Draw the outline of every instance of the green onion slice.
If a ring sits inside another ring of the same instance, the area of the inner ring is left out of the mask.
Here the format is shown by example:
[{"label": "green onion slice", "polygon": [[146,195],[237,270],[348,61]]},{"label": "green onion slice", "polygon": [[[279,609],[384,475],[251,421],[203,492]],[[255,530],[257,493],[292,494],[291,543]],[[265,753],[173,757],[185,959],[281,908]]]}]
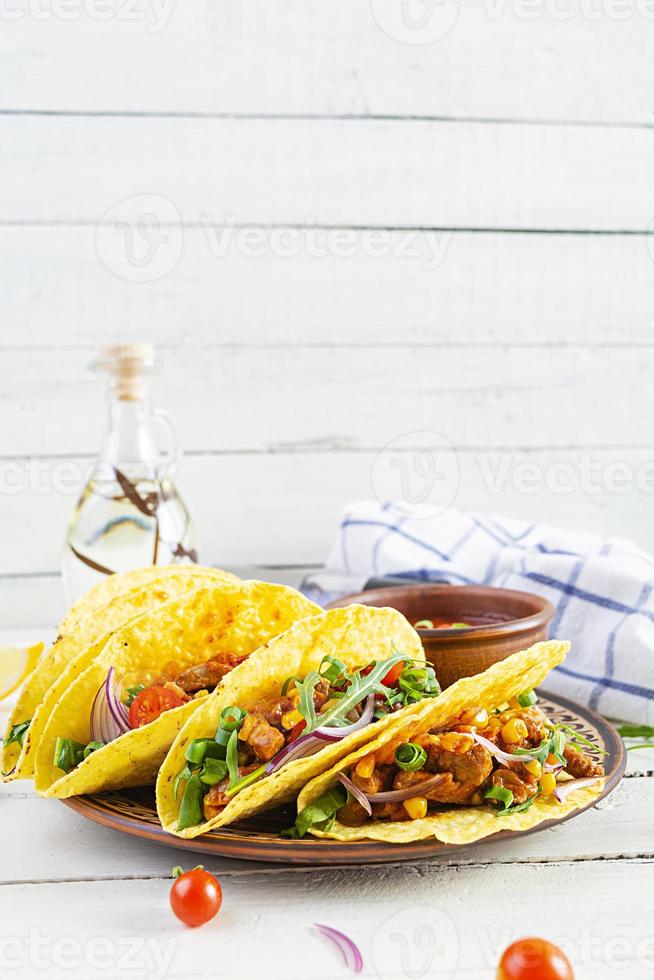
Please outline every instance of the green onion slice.
[{"label": "green onion slice", "polygon": [[240,729],[247,712],[236,706],[228,706],[222,710],[220,718],[220,728],[228,733],[236,732]]},{"label": "green onion slice", "polygon": [[427,753],[423,748],[415,743],[410,742],[401,744],[396,749],[394,755],[394,761],[397,766],[404,771],[409,772],[414,772],[422,768],[427,758]]},{"label": "green onion slice", "polygon": [[521,707],[526,708],[530,707],[537,702],[537,696],[533,690],[529,690],[518,695],[518,701]]},{"label": "green onion slice", "polygon": [[333,686],[342,684],[348,679],[347,670],[345,664],[336,658],[331,656],[327,656],[323,658],[318,671],[321,677],[327,680]]},{"label": "green onion slice", "polygon": [[418,620],[414,625],[414,629],[433,629],[434,625],[432,621],[428,619]]},{"label": "green onion slice", "polygon": [[226,754],[226,763],[229,776],[229,782],[228,789],[234,786],[239,780],[238,751],[238,736],[237,731],[233,731],[228,742]]},{"label": "green onion slice", "polygon": [[57,737],[55,745],[53,764],[66,773],[68,773],[77,767],[84,757],[85,745],[74,740]]}]

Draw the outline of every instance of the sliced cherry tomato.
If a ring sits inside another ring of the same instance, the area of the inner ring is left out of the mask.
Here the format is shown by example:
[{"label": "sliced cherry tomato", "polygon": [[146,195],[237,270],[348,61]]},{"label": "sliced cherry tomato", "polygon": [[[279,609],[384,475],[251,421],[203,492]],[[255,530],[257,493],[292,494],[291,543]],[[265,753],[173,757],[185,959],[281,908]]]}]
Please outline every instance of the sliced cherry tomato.
[{"label": "sliced cherry tomato", "polygon": [[400,662],[391,667],[390,669],[384,677],[381,682],[384,686],[391,687],[397,683],[401,674],[405,667],[404,662]]},{"label": "sliced cherry tomato", "polygon": [[306,720],[304,719],[299,722],[291,729],[289,733],[288,742],[291,742],[298,738],[299,736],[306,727]]},{"label": "sliced cherry tomato", "polygon": [[141,727],[155,720],[165,711],[178,707],[185,702],[176,692],[162,686],[157,685],[145,689],[136,696],[129,709],[129,722],[132,729]]},{"label": "sliced cherry tomato", "polygon": [[195,927],[202,925],[211,920],[219,911],[222,901],[222,892],[220,884],[214,876],[200,866],[180,875],[175,879],[170,892],[170,903],[172,910],[177,917],[188,926]]},{"label": "sliced cherry tomato", "polygon": [[536,938],[525,938],[514,943],[505,950],[498,967],[497,980],[575,980],[571,964],[562,950],[547,940]]}]

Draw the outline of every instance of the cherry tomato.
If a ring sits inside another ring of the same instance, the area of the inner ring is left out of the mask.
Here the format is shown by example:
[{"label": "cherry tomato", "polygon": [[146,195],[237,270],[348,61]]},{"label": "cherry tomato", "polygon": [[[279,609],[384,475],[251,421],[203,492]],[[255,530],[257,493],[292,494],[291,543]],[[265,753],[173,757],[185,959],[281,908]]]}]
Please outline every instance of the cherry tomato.
[{"label": "cherry tomato", "polygon": [[186,702],[175,692],[162,686],[157,685],[145,689],[136,696],[129,709],[129,722],[132,729],[140,727],[154,721],[165,711],[179,706]]},{"label": "cherry tomato", "polygon": [[570,963],[563,951],[549,941],[538,938],[526,938],[515,942],[506,949],[498,966],[497,980],[574,980],[574,974]]},{"label": "cherry tomato", "polygon": [[391,687],[397,683],[401,674],[405,666],[404,662],[400,662],[391,667],[390,669],[384,677],[381,682],[384,686]]},{"label": "cherry tomato", "polygon": [[173,912],[182,922],[191,927],[201,926],[212,919],[220,909],[222,901],[222,892],[220,884],[215,877],[200,866],[180,875],[173,883],[170,893],[170,904]]}]

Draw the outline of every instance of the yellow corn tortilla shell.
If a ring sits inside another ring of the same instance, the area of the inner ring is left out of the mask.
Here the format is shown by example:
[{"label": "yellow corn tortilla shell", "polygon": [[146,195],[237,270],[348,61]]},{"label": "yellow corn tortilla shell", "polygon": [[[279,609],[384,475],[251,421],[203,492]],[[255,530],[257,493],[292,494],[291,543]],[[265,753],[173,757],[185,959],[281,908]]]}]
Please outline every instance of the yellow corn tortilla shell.
[{"label": "yellow corn tortilla shell", "polygon": [[349,827],[336,822],[327,834],[315,829],[311,831],[314,836],[344,841],[375,840],[390,843],[403,844],[432,837],[444,844],[461,845],[472,843],[502,831],[527,831],[550,819],[560,819],[591,804],[599,796],[605,780],[599,777],[595,785],[581,788],[569,794],[563,804],[550,797],[539,799],[527,810],[503,816],[494,813],[487,807],[462,807],[433,814],[422,819],[393,822],[387,821],[373,821],[361,827]]},{"label": "yellow corn tortilla shell", "polygon": [[190,564],[174,564],[167,566],[151,566],[113,574],[101,580],[86,593],[71,607],[60,624],[58,633],[63,635],[70,632],[75,623],[94,612],[116,597],[130,592],[170,576],[176,577],[186,575],[193,575],[199,572],[208,577],[216,577],[220,583],[238,584],[240,580],[237,576],[220,569]]},{"label": "yellow corn tortilla shell", "polygon": [[[190,565],[186,566],[151,567],[113,576],[91,590],[93,598],[91,603],[86,602],[89,612],[80,618],[67,616],[59,628],[58,636],[52,647],[43,653],[23,686],[7,725],[5,738],[14,725],[32,719],[22,747],[15,742],[1,747],[0,771],[7,774],[3,780],[32,778],[34,770],[34,747],[56,702],[76,677],[95,657],[112,632],[139,615],[157,608],[168,600],[206,585],[237,588],[241,581],[233,575],[217,569]],[[113,597],[103,605],[95,606],[95,599],[113,592]],[[82,611],[87,597],[73,607]]]},{"label": "yellow corn tortilla shell", "polygon": [[[460,680],[450,687],[434,703],[428,703],[398,731],[388,729],[306,785],[298,797],[298,812],[335,785],[340,772],[351,770],[360,758],[388,747],[395,741],[399,744],[432,730],[445,729],[456,721],[465,708],[478,706],[491,710],[526,690],[532,689],[541,684],[551,669],[564,660],[571,645],[567,642],[551,641],[538,644],[493,665],[482,674]],[[369,821],[359,827],[348,827],[336,821],[328,832],[312,829],[314,836],[345,841],[372,839],[397,844],[432,837],[444,843],[467,844],[503,830],[527,830],[555,816],[561,817],[585,806],[601,792],[603,780],[598,779],[595,787],[582,788],[571,794],[564,804],[542,798],[525,811],[502,817],[484,807],[457,807],[416,820],[396,821]]]},{"label": "yellow corn tortilla shell", "polygon": [[372,729],[378,730],[396,721],[403,713],[424,705],[413,706],[350,735],[339,742],[326,744],[324,749],[312,756],[292,761],[278,771],[236,794],[221,814],[194,827],[178,830],[177,824],[182,791],[174,799],[173,784],[177,773],[185,766],[185,749],[192,739],[214,736],[224,707],[234,705],[247,710],[266,698],[278,696],[285,680],[292,675],[304,677],[312,670],[317,670],[326,656],[337,657],[351,671],[365,666],[374,660],[386,660],[399,651],[408,658],[424,663],[424,652],[418,635],[401,613],[393,609],[368,607],[354,604],[344,608],[331,610],[297,623],[286,632],[272,640],[226,677],[223,683],[188,720],[173,744],[157,779],[157,808],[163,828],[178,836],[190,838],[276,805],[294,800],[298,791],[307,781],[370,738]]},{"label": "yellow corn tortilla shell", "polygon": [[174,662],[181,670],[207,661],[213,655],[225,651],[249,655],[270,638],[303,617],[314,615],[319,608],[295,590],[285,586],[251,581],[241,583],[238,588],[205,587],[169,601],[131,621],[110,635],[92,661],[74,680],[54,706],[36,746],[34,779],[37,792],[46,796],[64,797],[154,782],[158,769],[175,736],[186,720],[202,703],[202,697],[164,713],[151,724],[129,731],[91,755],[70,773],[64,774],[52,763],[57,736],[86,744],[91,740],[90,715],[93,701],[111,666],[115,669],[124,688],[140,683],[148,684],[154,682],[167,664]]}]

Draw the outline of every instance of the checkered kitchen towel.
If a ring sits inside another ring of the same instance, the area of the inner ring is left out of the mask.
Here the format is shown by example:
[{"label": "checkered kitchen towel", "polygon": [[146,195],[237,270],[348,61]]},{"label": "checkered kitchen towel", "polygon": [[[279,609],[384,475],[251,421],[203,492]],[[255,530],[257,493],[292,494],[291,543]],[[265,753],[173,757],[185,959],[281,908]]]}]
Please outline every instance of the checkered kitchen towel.
[{"label": "checkered kitchen towel", "polygon": [[572,641],[572,649],[566,662],[548,677],[547,688],[592,706],[608,717],[654,725],[654,559],[630,542],[482,514],[448,509],[436,517],[421,518],[409,506],[368,501],[350,505],[345,512],[325,569],[326,575],[317,577],[313,584],[342,592],[358,589],[368,577],[389,575],[460,584],[483,584],[534,592],[546,597],[557,607],[549,636]]}]

